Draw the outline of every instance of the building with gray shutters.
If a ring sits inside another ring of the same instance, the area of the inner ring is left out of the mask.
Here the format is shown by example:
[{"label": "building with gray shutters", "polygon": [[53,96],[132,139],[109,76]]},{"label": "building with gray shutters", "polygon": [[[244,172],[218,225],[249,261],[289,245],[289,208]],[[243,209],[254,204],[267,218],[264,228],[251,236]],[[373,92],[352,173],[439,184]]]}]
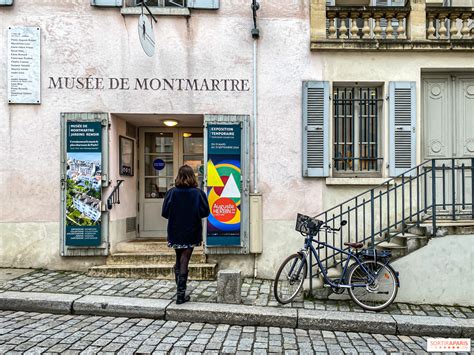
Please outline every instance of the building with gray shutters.
[{"label": "building with gray shutters", "polygon": [[[0,121],[0,267],[15,267],[87,270],[96,275],[139,275],[143,264],[156,277],[169,277],[169,252],[164,246],[166,221],[160,217],[161,203],[181,164],[191,164],[203,185],[210,187],[209,126],[237,125],[241,128],[240,167],[214,183],[214,191],[221,194],[231,175],[241,194],[240,200],[233,195],[217,210],[222,228],[240,218],[240,232],[232,245],[208,245],[196,252],[194,278],[212,278],[218,269],[237,268],[246,276],[273,278],[283,258],[302,247],[303,239],[294,229],[297,212],[334,222],[347,218],[350,226],[338,237],[327,237],[330,244],[341,245],[348,240],[363,240],[368,246],[367,236],[386,237],[420,217],[429,224],[434,211],[451,219],[472,220],[471,159],[474,155],[474,44],[472,2],[446,3],[425,0],[406,2],[298,0],[261,0],[256,20],[260,35],[257,40],[250,35],[254,25],[251,0],[148,1],[156,20],[145,31],[137,26],[142,9],[134,0],[57,0],[0,0]],[[473,235],[448,236],[423,243],[406,239],[386,240],[386,247],[405,256],[396,262],[403,278],[399,298],[404,301],[472,304],[472,300],[464,290],[440,292],[433,284],[460,285],[472,257]],[[67,198],[67,122],[101,122],[101,238],[98,246],[67,245],[65,206]],[[29,96],[12,84],[15,68],[10,50],[12,28],[37,28],[40,60],[24,59],[41,69],[31,75],[39,80],[39,102],[11,103],[8,98]],[[154,34],[154,55],[149,57],[141,47],[140,36]],[[370,192],[373,188],[413,168],[412,172]],[[435,254],[442,251],[450,261],[438,263]],[[437,158],[437,171],[430,164],[414,167]],[[339,255],[327,254],[329,263],[339,260]],[[420,281],[415,270],[429,270]],[[225,161],[217,169],[219,175],[226,171]],[[368,190],[356,202],[352,198]],[[164,124],[170,120],[177,124],[171,127]]]}]

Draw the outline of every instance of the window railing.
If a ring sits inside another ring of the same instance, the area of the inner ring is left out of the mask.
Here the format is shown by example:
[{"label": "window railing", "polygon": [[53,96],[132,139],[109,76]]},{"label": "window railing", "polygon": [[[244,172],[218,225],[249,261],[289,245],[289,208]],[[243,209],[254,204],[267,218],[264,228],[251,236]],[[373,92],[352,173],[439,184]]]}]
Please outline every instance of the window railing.
[{"label": "window railing", "polygon": [[328,22],[327,34],[327,38],[332,39],[347,39],[351,40],[364,39],[372,39],[403,40],[407,38],[406,31],[406,19],[410,11],[409,7],[326,7],[326,14]]},{"label": "window railing", "polygon": [[426,12],[427,20],[427,28],[426,33],[427,39],[474,39],[474,28],[472,27],[473,21],[473,8],[463,7],[428,7]]},{"label": "window railing", "polygon": [[[146,3],[147,6],[152,7],[177,7],[182,8],[186,7],[186,0],[148,0]],[[140,6],[141,0],[129,0],[125,2],[127,7],[133,7]]]},{"label": "window railing", "polygon": [[380,164],[384,158],[379,158],[379,130],[380,124],[379,120],[383,99],[379,97],[380,91],[378,87],[335,87],[333,90],[333,117],[334,133],[333,164],[335,173],[346,173],[375,172],[380,171]]},{"label": "window railing", "polygon": [[311,50],[349,50],[358,51],[363,50],[392,51],[451,50],[474,51],[474,6],[468,5],[469,1],[459,0],[450,0],[435,2],[437,0],[409,0],[405,6],[381,6],[382,2],[376,2],[377,6],[343,5],[335,1],[337,6],[333,6],[324,0],[311,0]]}]

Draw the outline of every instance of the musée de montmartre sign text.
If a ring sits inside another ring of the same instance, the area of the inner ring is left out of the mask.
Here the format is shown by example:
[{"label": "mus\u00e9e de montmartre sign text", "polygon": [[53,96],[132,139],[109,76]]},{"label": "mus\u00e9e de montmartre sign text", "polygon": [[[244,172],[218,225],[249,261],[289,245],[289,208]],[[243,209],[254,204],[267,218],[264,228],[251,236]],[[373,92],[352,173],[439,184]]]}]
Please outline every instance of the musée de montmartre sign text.
[{"label": "mus\u00e9e de montmartre sign text", "polygon": [[174,78],[118,78],[112,77],[108,78],[100,77],[49,77],[48,89],[67,89],[90,90],[133,90],[170,91],[198,91],[221,92],[243,92],[250,91],[249,79],[196,79]]}]

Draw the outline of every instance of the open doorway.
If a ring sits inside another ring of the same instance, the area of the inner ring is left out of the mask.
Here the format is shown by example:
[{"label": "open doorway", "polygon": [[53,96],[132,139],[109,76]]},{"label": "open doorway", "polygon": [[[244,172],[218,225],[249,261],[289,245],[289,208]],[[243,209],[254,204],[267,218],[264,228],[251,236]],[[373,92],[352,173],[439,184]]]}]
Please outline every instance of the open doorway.
[{"label": "open doorway", "polygon": [[135,158],[135,164],[137,171],[135,185],[126,184],[123,189],[133,189],[136,196],[137,207],[136,220],[136,235],[140,240],[151,239],[158,241],[166,241],[166,231],[167,221],[161,217],[161,210],[166,192],[174,186],[174,181],[179,167],[185,164],[190,165],[194,170],[199,183],[199,187],[203,188],[204,162],[204,148],[203,115],[171,114],[113,114],[117,119],[126,121],[126,124],[135,127],[137,148]]},{"label": "open doorway", "polygon": [[201,188],[203,179],[204,167],[204,152],[203,129],[190,127],[184,128],[144,127],[139,129],[139,145],[140,149],[139,156],[139,238],[165,238],[167,222],[161,215],[161,210],[166,192],[174,186],[174,181],[179,168],[185,163],[193,168]]}]

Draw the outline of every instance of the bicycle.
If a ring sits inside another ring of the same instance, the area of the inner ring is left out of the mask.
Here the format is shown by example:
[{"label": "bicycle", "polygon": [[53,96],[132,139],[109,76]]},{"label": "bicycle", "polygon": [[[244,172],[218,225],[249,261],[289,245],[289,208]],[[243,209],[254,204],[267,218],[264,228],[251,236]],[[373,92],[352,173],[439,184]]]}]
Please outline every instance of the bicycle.
[{"label": "bicycle", "polygon": [[[304,247],[298,252],[289,256],[282,264],[277,272],[274,284],[274,295],[277,301],[282,304],[290,303],[302,288],[308,272],[308,258],[311,252],[316,261],[319,270],[317,274],[321,273],[324,281],[323,287],[331,287],[334,292],[340,294],[347,290],[352,300],[363,309],[373,311],[379,311],[387,307],[395,300],[400,285],[398,274],[392,267],[389,260],[391,255],[391,251],[378,251],[374,249],[364,249],[354,253],[351,249],[357,250],[363,248],[363,243],[343,243],[349,247],[348,251],[343,250],[315,239],[322,230],[328,233],[334,233],[340,231],[342,227],[346,225],[348,221],[342,221],[339,228],[330,227],[322,221],[298,213],[296,228],[305,238]],[[327,269],[323,266],[317,249],[330,248],[348,256],[340,277],[332,280],[328,277]],[[355,261],[353,264],[349,265],[351,259]],[[287,296],[286,292],[288,287],[290,290]],[[316,248],[312,243],[317,243]]]}]

